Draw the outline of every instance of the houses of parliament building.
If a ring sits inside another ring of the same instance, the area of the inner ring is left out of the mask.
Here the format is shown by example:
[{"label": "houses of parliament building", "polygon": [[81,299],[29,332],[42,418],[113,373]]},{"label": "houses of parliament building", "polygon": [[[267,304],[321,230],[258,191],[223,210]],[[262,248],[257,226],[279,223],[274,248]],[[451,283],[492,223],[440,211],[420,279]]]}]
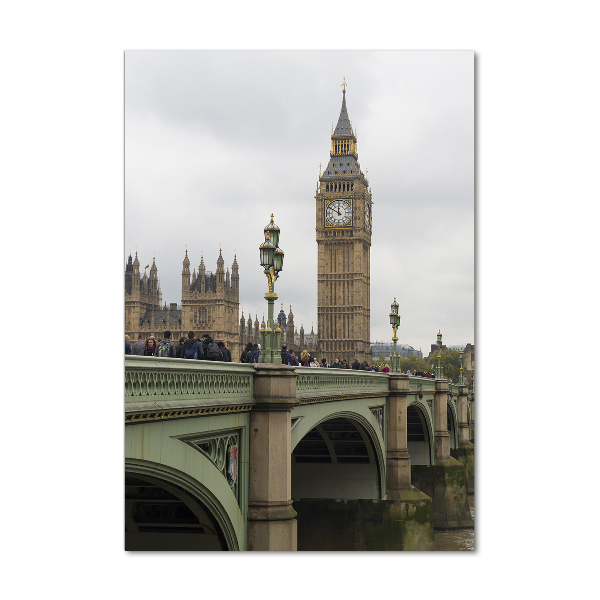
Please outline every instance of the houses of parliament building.
[{"label": "houses of parliament building", "polygon": [[[319,176],[315,198],[316,240],[318,247],[317,282],[317,333],[304,334],[303,327],[297,332],[292,311],[286,316],[282,308],[277,318],[282,330],[282,342],[296,351],[307,349],[319,359],[326,358],[331,364],[336,357],[372,362],[370,343],[370,251],[373,219],[371,190],[358,160],[357,139],[348,115],[344,82],[342,105],[337,125],[331,134],[330,157],[325,169]],[[168,328],[172,333],[172,340],[176,342],[190,330],[209,333],[214,339],[226,341],[234,360],[238,360],[247,342],[260,343],[260,326],[257,314],[253,323],[251,314],[239,316],[239,281],[238,264],[235,257],[230,269],[224,267],[224,260],[220,251],[215,272],[207,271],[202,257],[197,271],[190,272],[190,261],[186,252],[183,261],[181,303],[163,304],[155,260],[150,267],[150,276],[140,274],[140,263],[137,256],[129,256],[125,271],[125,330],[133,342],[141,332],[145,339],[152,334],[159,339]]]}]

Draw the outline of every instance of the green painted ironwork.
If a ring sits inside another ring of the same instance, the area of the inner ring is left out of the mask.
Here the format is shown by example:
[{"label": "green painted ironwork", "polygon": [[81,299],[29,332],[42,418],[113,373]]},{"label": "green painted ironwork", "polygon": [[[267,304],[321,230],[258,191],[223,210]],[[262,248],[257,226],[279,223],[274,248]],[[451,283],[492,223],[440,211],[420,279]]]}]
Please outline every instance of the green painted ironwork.
[{"label": "green painted ironwork", "polygon": [[135,356],[125,356],[125,403],[156,402],[167,400],[191,401],[196,400],[213,402],[218,399],[229,401],[253,401],[253,380],[254,370],[252,366],[239,363],[228,363]]},{"label": "green painted ironwork", "polygon": [[336,399],[342,397],[356,397],[368,395],[378,395],[387,396],[389,389],[389,375],[381,374],[374,372],[304,367],[297,367],[295,370],[298,375],[296,382],[296,394],[299,401],[310,399]]}]

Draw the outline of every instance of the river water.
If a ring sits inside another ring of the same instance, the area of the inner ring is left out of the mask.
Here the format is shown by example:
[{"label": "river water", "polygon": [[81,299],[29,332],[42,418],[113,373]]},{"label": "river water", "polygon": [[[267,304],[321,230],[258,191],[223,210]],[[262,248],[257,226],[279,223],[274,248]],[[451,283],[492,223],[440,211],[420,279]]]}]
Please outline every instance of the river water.
[{"label": "river water", "polygon": [[[436,551],[474,551],[475,535],[475,531],[472,527],[471,529],[458,529],[443,531],[435,531],[435,535]],[[468,494],[468,500],[471,516],[474,520],[474,494]]]}]

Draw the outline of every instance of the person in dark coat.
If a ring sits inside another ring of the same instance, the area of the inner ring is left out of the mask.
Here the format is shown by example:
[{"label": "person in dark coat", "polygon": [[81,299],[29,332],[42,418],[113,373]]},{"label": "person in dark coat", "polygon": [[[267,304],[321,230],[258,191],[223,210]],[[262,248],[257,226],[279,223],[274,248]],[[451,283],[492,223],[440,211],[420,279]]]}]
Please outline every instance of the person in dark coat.
[{"label": "person in dark coat", "polygon": [[125,335],[125,354],[127,355],[131,355],[131,350],[130,337],[127,335]]},{"label": "person in dark coat", "polygon": [[221,352],[216,358],[210,358],[208,352],[208,348],[209,344],[213,343],[217,344],[215,341],[209,334],[205,333],[202,338],[202,346],[203,350],[204,360],[208,360],[219,361],[223,360]]},{"label": "person in dark coat", "polygon": [[335,368],[342,369],[343,367],[341,363],[339,358],[335,358],[334,362],[331,366],[331,368]]},{"label": "person in dark coat", "polygon": [[252,350],[253,346],[252,342],[248,342],[245,347],[241,355],[240,360],[241,363],[249,363],[250,361],[250,354]]},{"label": "person in dark coat", "polygon": [[187,359],[203,359],[204,356],[202,348],[202,344],[196,339],[194,331],[188,331],[188,338],[184,342],[184,348],[182,352],[182,358]]},{"label": "person in dark coat", "polygon": [[221,360],[225,362],[231,362],[231,354],[224,341],[218,341],[217,344],[222,357]]},{"label": "person in dark coat", "polygon": [[287,345],[283,344],[281,348],[281,360],[282,364],[286,365],[290,365],[289,364],[291,360],[291,356],[287,350]]},{"label": "person in dark coat", "polygon": [[358,360],[356,358],[354,362],[351,367],[351,368],[355,370],[359,370],[360,368],[360,364]]},{"label": "person in dark coat", "polygon": [[183,358],[184,343],[186,340],[186,338],[182,336],[179,340],[179,344],[175,347],[175,358]]}]

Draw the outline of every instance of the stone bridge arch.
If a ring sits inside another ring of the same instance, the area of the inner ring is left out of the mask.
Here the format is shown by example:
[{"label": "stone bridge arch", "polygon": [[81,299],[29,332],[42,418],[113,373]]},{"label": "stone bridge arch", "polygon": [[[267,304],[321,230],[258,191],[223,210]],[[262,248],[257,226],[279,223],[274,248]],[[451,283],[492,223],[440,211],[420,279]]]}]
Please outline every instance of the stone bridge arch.
[{"label": "stone bridge arch", "polygon": [[232,522],[225,508],[209,488],[182,472],[164,465],[138,460],[125,460],[125,528],[126,550],[240,550],[239,540]]},{"label": "stone bridge arch", "polygon": [[386,496],[386,477],[385,444],[383,434],[385,405],[368,406],[371,399],[362,399],[361,405],[353,409],[323,410],[323,404],[305,406],[300,416],[295,409],[292,414],[293,427],[292,432],[291,483],[292,499],[332,498],[337,499],[379,499]]}]

